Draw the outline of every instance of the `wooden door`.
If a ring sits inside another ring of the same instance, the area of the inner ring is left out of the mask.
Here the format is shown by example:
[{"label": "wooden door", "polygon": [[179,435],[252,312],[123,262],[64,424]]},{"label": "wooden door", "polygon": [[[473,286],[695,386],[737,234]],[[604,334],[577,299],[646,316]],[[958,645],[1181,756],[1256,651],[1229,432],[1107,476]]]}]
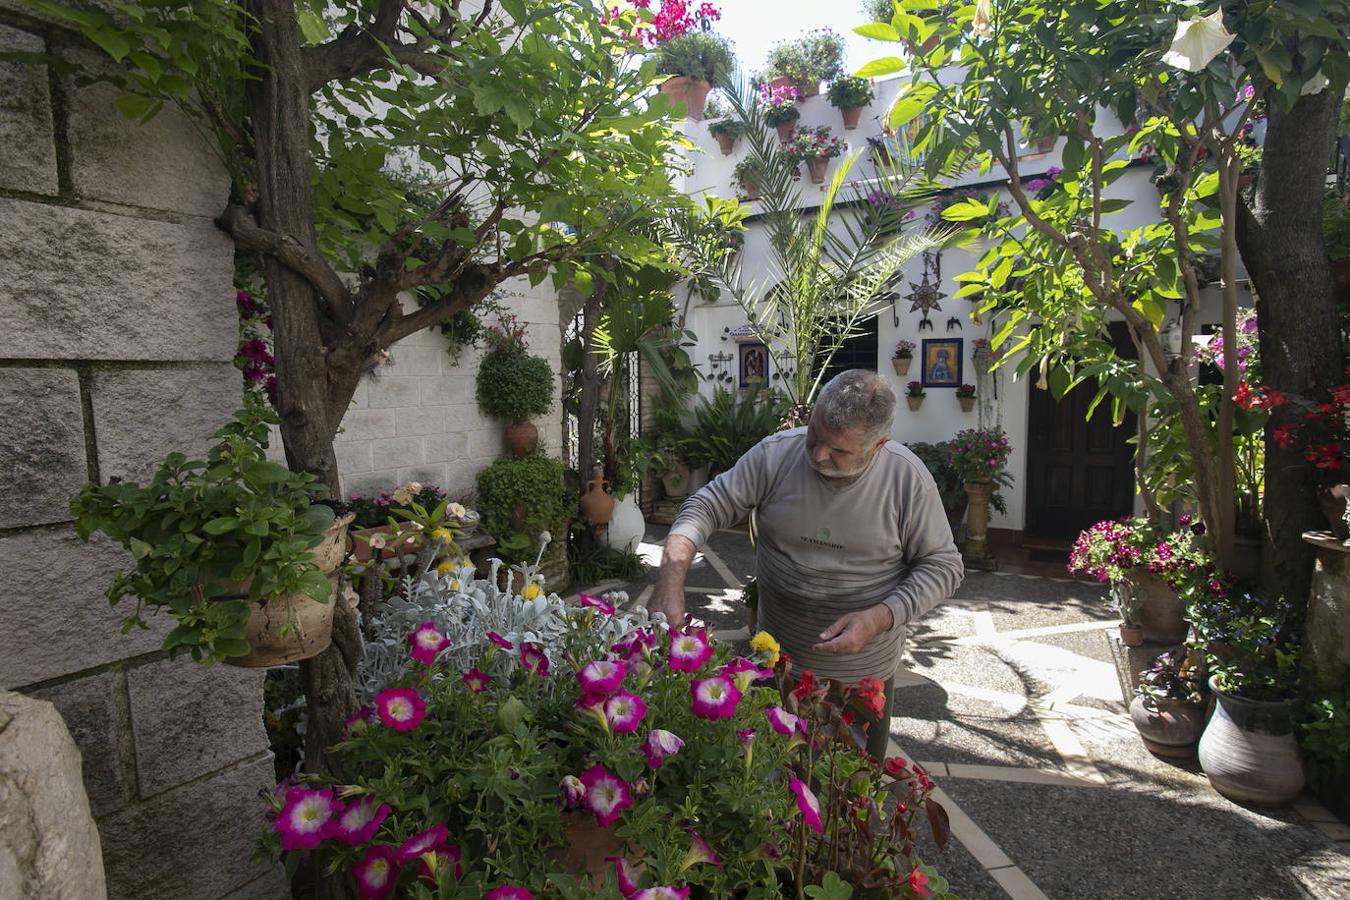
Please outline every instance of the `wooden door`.
[{"label": "wooden door", "polygon": [[[1030,386],[1026,487],[1027,505],[1025,536],[1032,539],[1071,540],[1083,529],[1102,519],[1117,518],[1131,514],[1134,508],[1133,445],[1127,442],[1136,434],[1136,416],[1129,412],[1120,426],[1112,423],[1110,398],[1103,400],[1090,419],[1084,418],[1097,389],[1094,383],[1080,384],[1057,403],[1050,391],[1037,389],[1033,381]],[[1133,347],[1123,327],[1112,327],[1118,355],[1134,358]]]}]

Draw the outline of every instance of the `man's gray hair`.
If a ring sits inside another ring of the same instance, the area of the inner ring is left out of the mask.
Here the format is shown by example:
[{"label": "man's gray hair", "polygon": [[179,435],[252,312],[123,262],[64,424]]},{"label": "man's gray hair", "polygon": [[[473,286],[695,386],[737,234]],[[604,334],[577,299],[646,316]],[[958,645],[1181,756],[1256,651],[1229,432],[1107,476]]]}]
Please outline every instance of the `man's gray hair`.
[{"label": "man's gray hair", "polygon": [[889,434],[895,416],[896,396],[886,379],[869,370],[853,369],[845,371],[831,379],[820,391],[814,409],[821,417],[821,424],[830,431],[837,432],[853,429],[861,429],[867,442],[871,442]]}]

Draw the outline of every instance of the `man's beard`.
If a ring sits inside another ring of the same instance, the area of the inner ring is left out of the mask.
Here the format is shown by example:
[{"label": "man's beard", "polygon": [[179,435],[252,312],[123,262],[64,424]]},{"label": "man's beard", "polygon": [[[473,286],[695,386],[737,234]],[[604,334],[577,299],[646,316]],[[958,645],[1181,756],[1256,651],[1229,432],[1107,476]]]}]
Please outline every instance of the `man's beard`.
[{"label": "man's beard", "polygon": [[846,470],[836,467],[832,462],[818,463],[808,453],[808,463],[815,472],[827,478],[852,478],[862,473],[870,460],[870,456],[860,461],[857,467],[851,470]]}]

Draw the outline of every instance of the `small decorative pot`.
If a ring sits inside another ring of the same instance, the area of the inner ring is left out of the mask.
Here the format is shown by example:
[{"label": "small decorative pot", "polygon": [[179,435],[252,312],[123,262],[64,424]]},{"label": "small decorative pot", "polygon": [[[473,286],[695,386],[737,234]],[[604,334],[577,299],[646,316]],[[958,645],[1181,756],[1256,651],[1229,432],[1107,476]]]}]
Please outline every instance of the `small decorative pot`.
[{"label": "small decorative pot", "polygon": [[615,502],[614,497],[605,491],[605,481],[602,474],[598,474],[598,466],[597,473],[588,483],[587,490],[582,494],[579,504],[583,518],[592,525],[597,526],[604,525],[609,522],[614,510]]},{"label": "small decorative pot", "polygon": [[724,132],[718,132],[713,135],[717,141],[723,155],[731,155],[734,149],[737,139],[735,135]]},{"label": "small decorative pot", "polygon": [[791,141],[795,133],[796,121],[791,121],[778,123],[775,127],[780,141],[785,143]]},{"label": "small decorative pot", "polygon": [[1149,642],[1167,645],[1181,644],[1186,639],[1189,625],[1184,615],[1184,604],[1181,599],[1167,584],[1163,579],[1145,570],[1136,570],[1129,576],[1130,580],[1144,589],[1144,601],[1139,615],[1145,638]]},{"label": "small decorative pot", "polygon": [[845,130],[856,130],[864,107],[841,108],[841,114]]},{"label": "small decorative pot", "polygon": [[911,365],[912,357],[905,357],[901,358],[892,358],[893,368],[897,376],[904,376],[908,374]]},{"label": "small decorative pot", "polygon": [[1142,645],[1144,641],[1144,633],[1142,627],[1138,625],[1131,625],[1121,622],[1118,626],[1120,638],[1123,645],[1129,647],[1137,647]]},{"label": "small decorative pot", "polygon": [[685,76],[675,76],[668,79],[660,85],[660,90],[670,96],[673,102],[685,104],[687,118],[699,121],[703,119],[708,94],[712,88],[709,81],[692,79]]},{"label": "small decorative pot", "polygon": [[807,165],[811,180],[816,184],[822,184],[824,183],[829,161],[826,157],[815,157],[807,160]]},{"label": "small decorative pot", "polygon": [[907,403],[911,411],[917,411],[921,408],[924,398],[923,396],[906,396]]},{"label": "small decorative pot", "polygon": [[968,413],[973,410],[976,397],[966,397],[958,396],[957,399],[959,403],[960,407],[963,412]]},{"label": "small decorative pot", "polygon": [[506,445],[512,456],[519,458],[529,455],[538,446],[539,432],[536,426],[529,420],[515,421],[507,427],[504,434]]},{"label": "small decorative pot", "polygon": [[1206,704],[1170,699],[1156,699],[1137,695],[1132,699],[1129,708],[1131,718],[1147,748],[1156,755],[1173,758],[1189,758],[1195,754],[1195,747],[1205,726]]},{"label": "small decorative pot", "polygon": [[1262,805],[1278,805],[1294,799],[1304,787],[1305,776],[1298,746],[1294,737],[1287,703],[1283,700],[1267,701],[1255,700],[1220,691],[1211,677],[1210,686],[1216,697],[1215,710],[1200,739],[1198,751],[1200,765],[1215,790],[1234,801]]}]

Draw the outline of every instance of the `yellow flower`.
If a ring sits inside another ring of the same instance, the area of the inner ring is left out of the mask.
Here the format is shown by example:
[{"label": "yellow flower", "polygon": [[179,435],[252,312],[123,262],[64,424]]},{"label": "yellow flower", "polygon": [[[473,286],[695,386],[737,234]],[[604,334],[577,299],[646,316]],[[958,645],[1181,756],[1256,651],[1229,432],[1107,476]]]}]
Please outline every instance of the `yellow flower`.
[{"label": "yellow flower", "polygon": [[525,590],[523,596],[526,601],[531,601],[540,595],[541,589],[537,583],[530,583]]},{"label": "yellow flower", "polygon": [[458,563],[455,561],[446,561],[439,564],[436,569],[437,573],[443,575],[452,574],[456,572],[458,568]]},{"label": "yellow flower", "polygon": [[454,536],[452,532],[446,528],[438,528],[431,531],[430,536],[433,541],[442,541],[447,545],[453,544]]},{"label": "yellow flower", "polygon": [[768,654],[769,658],[768,665],[776,665],[780,657],[780,645],[767,631],[760,631],[751,639],[750,646],[754,651]]}]

